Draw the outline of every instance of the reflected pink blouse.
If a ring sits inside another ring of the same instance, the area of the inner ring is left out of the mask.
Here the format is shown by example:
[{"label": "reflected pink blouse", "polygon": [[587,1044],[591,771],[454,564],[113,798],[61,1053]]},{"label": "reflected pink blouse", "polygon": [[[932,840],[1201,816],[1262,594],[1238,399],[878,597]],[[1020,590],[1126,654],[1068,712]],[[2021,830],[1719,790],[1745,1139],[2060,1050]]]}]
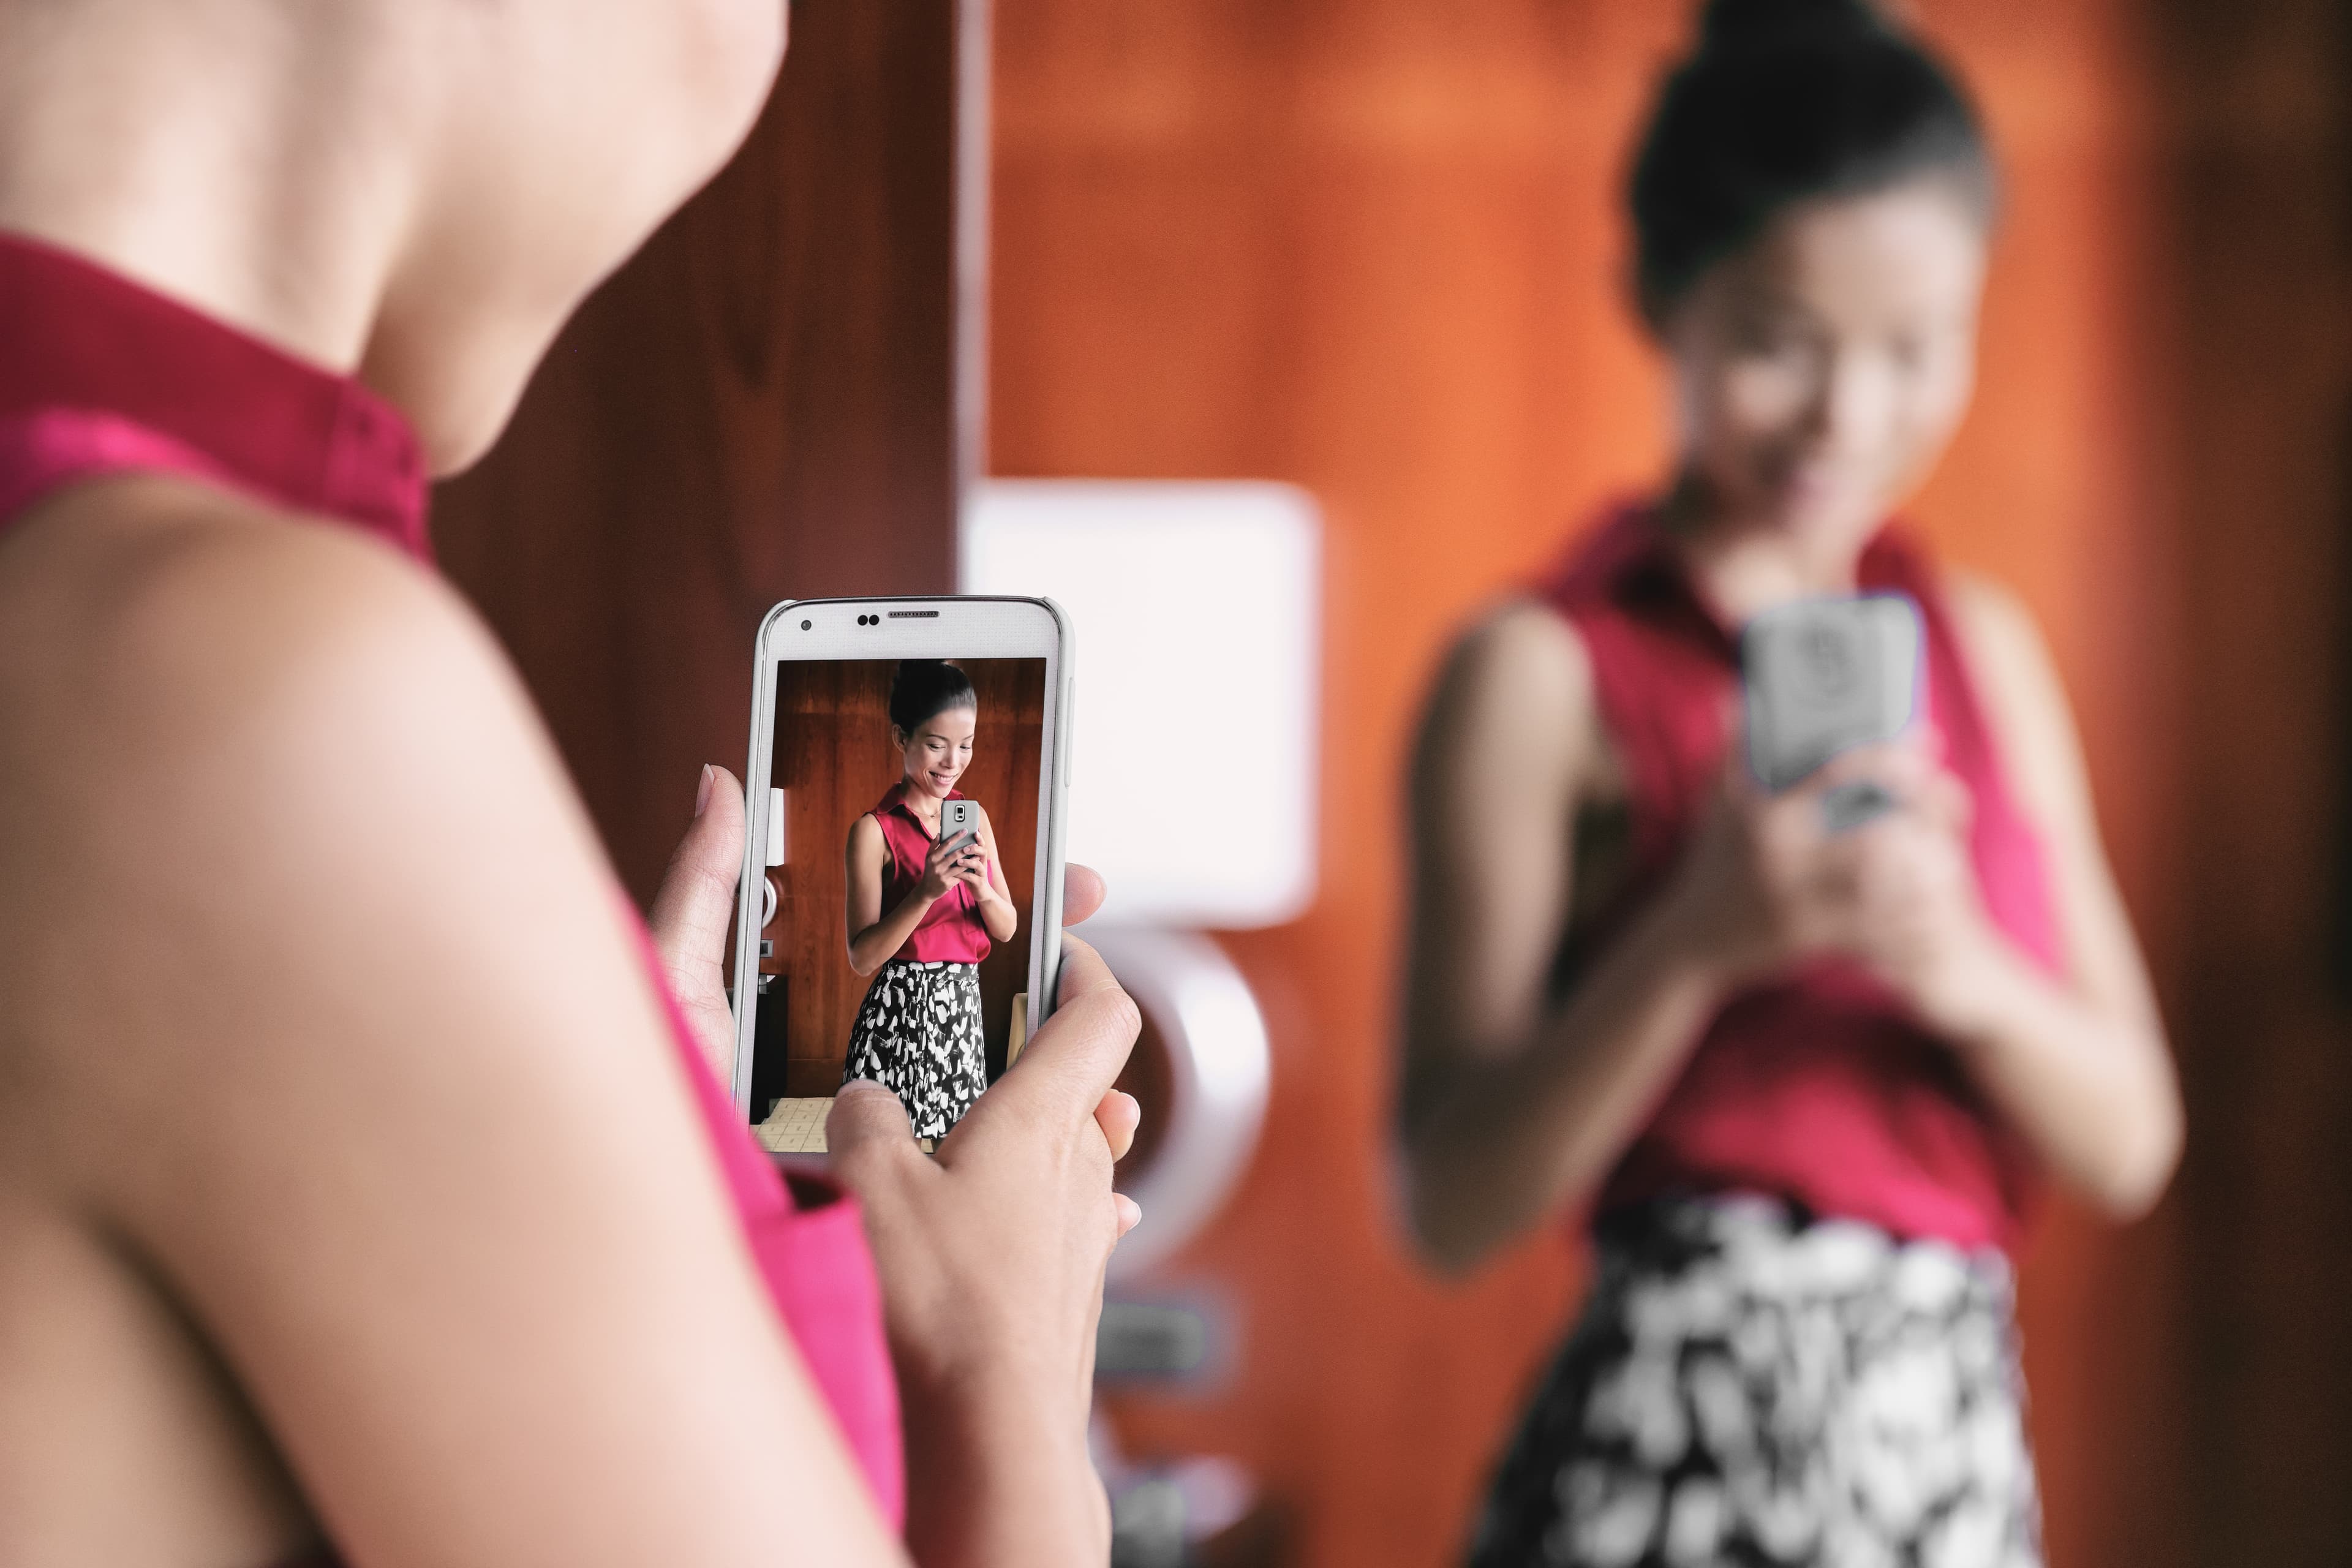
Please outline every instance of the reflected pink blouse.
[{"label": "reflected pink blouse", "polygon": [[[1965,1247],[2011,1244],[2036,1182],[2028,1152],[1965,1074],[1951,1049],[1908,1017],[1885,989],[1851,964],[1825,961],[1730,999],[1708,1026],[1675,1083],[1601,1191],[1601,1212],[1668,1193],[1747,1188],[1793,1197],[1820,1213],[1869,1220],[1897,1235],[1937,1237]],[[1591,665],[1601,715],[1630,773],[1634,865],[1623,891],[1567,944],[1558,982],[1565,987],[1665,883],[1720,774],[1728,743],[1726,719],[1739,674],[1736,633],[1705,599],[1650,508],[1628,505],[1609,513],[1538,591],[1579,631]],[[1955,634],[1934,563],[1903,531],[1887,528],[1868,545],[1858,565],[1862,589],[1907,594],[1923,610],[1928,720],[1941,737],[1946,765],[1973,795],[1970,856],[1988,914],[2021,952],[2054,973],[2061,960],[2040,841],[2016,804]]]},{"label": "reflected pink blouse", "polygon": [[[139,470],[190,475],[305,515],[375,534],[429,568],[425,518],[428,481],[413,432],[403,416],[356,381],[330,374],[82,259],[37,242],[0,234],[0,529],[58,489],[93,477]],[[887,1518],[903,1519],[903,1469],[897,1394],[884,1334],[879,1289],[855,1201],[819,1178],[782,1179],[707,1068],[646,939],[646,969],[668,1012],[673,1058],[689,1085],[713,1153],[782,1325],[796,1342]]]},{"label": "reflected pink blouse", "polygon": [[[981,917],[977,897],[968,886],[959,883],[932,903],[892,960],[901,962],[943,962],[977,964],[989,955],[992,943]],[[905,803],[908,787],[903,780],[884,796],[872,814],[882,832],[888,856],[883,874],[882,904],[886,916],[920,886],[929,854],[938,841]],[[947,799],[969,798],[951,789]]]}]

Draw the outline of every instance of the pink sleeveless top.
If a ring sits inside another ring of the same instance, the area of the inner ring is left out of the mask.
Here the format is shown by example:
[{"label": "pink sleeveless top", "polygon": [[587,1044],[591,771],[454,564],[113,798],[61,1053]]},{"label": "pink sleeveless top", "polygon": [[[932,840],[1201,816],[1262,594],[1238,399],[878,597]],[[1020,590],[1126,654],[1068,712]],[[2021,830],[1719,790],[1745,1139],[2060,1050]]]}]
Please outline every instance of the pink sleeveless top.
[{"label": "pink sleeveless top", "polygon": [[[361,529],[429,565],[425,520],[428,479],[404,417],[354,380],[335,376],[63,251],[0,234],[0,530],[46,496],[78,480],[138,470],[194,476],[320,521]],[[824,1180],[793,1176],[789,1191],[736,1107],[712,1079],[640,924],[646,966],[668,1015],[672,1045],[769,1295],[863,1469],[878,1506],[895,1526],[903,1517],[903,1472],[897,1396],[882,1325],[879,1290],[855,1202]]]},{"label": "pink sleeveless top", "polygon": [[[992,952],[992,942],[982,920],[974,893],[960,883],[932,904],[902,947],[893,956],[893,961],[980,963]],[[905,804],[907,786],[904,781],[888,791],[871,814],[882,831],[889,857],[884,869],[882,906],[887,915],[921,883],[926,862],[936,840]],[[950,791],[948,799],[966,799],[960,792]]]},{"label": "pink sleeveless top", "polygon": [[[1792,1197],[1819,1213],[1868,1220],[1899,1236],[1940,1237],[1968,1247],[2011,1244],[2037,1180],[2026,1150],[1967,1077],[1948,1047],[1914,1023],[1883,987],[1852,963],[1826,960],[1732,998],[1715,1017],[1655,1114],[1603,1187],[1596,1206],[1601,1214],[1668,1193],[1756,1189]],[[1738,679],[1737,637],[1706,600],[1648,507],[1617,509],[1541,588],[1541,596],[1575,626],[1589,654],[1601,717],[1630,774],[1633,867],[1622,890],[1565,944],[1556,984],[1564,988],[1661,889],[1704,811],[1727,758],[1726,716]],[[2061,963],[2040,844],[2011,797],[1930,559],[1899,530],[1885,530],[1868,545],[1858,565],[1862,589],[1907,594],[1924,612],[1927,720],[1941,735],[1947,766],[1975,797],[1969,851],[1988,913],[2015,947],[2054,973]]]}]

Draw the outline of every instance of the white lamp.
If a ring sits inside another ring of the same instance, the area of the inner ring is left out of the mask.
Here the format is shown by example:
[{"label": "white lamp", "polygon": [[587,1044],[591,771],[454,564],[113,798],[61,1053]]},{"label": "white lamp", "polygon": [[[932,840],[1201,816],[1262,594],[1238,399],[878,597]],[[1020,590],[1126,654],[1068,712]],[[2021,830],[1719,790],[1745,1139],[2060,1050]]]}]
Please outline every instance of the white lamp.
[{"label": "white lamp", "polygon": [[992,479],[975,486],[962,518],[961,574],[964,593],[1050,595],[1071,612],[1076,633],[1069,856],[1103,872],[1110,893],[1098,920],[1107,924],[1249,929],[1285,923],[1304,912],[1315,885],[1320,515],[1304,491],[1275,483]]},{"label": "white lamp", "polygon": [[1213,1217],[1254,1152],[1267,1098],[1270,1055],[1263,1016],[1246,982],[1213,942],[1167,927],[1257,928],[1295,920],[1312,900],[1316,876],[1320,518],[1310,498],[1293,487],[1266,483],[995,479],[976,486],[966,501],[961,542],[963,592],[1052,596],[1071,614],[1076,633],[1068,855],[1105,874],[1109,897],[1087,932],[1150,1019],[1168,1053],[1171,1075],[1165,1127],[1149,1167],[1130,1179],[1148,1222],[1112,1255],[1115,1281],[1148,1275]]},{"label": "white lamp", "polygon": [[1267,1095],[1270,1055],[1263,1016],[1245,981],[1214,943],[1194,934],[1115,928],[1097,933],[1097,945],[1104,960],[1155,1026],[1171,1068],[1166,1132],[1149,1166],[1125,1189],[1143,1210],[1149,1221],[1123,1240],[1112,1256],[1108,1274],[1115,1282],[1147,1276],[1212,1218],[1239,1178],[1258,1140]]}]

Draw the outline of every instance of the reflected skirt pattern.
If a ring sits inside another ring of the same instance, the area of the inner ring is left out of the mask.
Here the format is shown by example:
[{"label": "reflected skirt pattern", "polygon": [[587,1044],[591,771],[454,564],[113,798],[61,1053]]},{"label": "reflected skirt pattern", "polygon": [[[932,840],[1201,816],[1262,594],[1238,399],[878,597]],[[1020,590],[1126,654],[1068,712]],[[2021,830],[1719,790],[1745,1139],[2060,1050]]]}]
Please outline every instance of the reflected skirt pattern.
[{"label": "reflected skirt pattern", "polygon": [[863,1078],[887,1085],[898,1095],[918,1137],[940,1138],[965,1114],[986,1086],[986,1055],[977,966],[969,963],[892,961],[878,970],[853,1025],[843,1082]]},{"label": "reflected skirt pattern", "polygon": [[1998,1252],[1967,1253],[1939,1240],[1902,1241],[1860,1221],[1810,1219],[1774,1200],[1740,1195],[1666,1200],[1608,1220],[1597,1240],[1594,1293],[1499,1468],[1468,1560],[1476,1568],[1685,1568],[1718,1564],[1843,1568],[2040,1568],[2039,1503],[2025,1435],[2009,1266]]}]

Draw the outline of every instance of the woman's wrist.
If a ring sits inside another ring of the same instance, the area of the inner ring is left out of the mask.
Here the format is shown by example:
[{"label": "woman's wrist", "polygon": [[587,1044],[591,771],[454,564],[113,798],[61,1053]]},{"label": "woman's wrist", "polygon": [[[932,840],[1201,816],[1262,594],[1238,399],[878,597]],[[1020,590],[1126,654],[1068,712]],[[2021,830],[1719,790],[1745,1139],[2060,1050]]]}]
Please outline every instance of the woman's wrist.
[{"label": "woman's wrist", "polygon": [[1022,1563],[1098,1560],[1108,1546],[1107,1506],[1072,1400],[1048,1398],[1034,1381],[1008,1373],[908,1387],[906,1446],[910,1478],[907,1540],[915,1557],[928,1568]]}]

